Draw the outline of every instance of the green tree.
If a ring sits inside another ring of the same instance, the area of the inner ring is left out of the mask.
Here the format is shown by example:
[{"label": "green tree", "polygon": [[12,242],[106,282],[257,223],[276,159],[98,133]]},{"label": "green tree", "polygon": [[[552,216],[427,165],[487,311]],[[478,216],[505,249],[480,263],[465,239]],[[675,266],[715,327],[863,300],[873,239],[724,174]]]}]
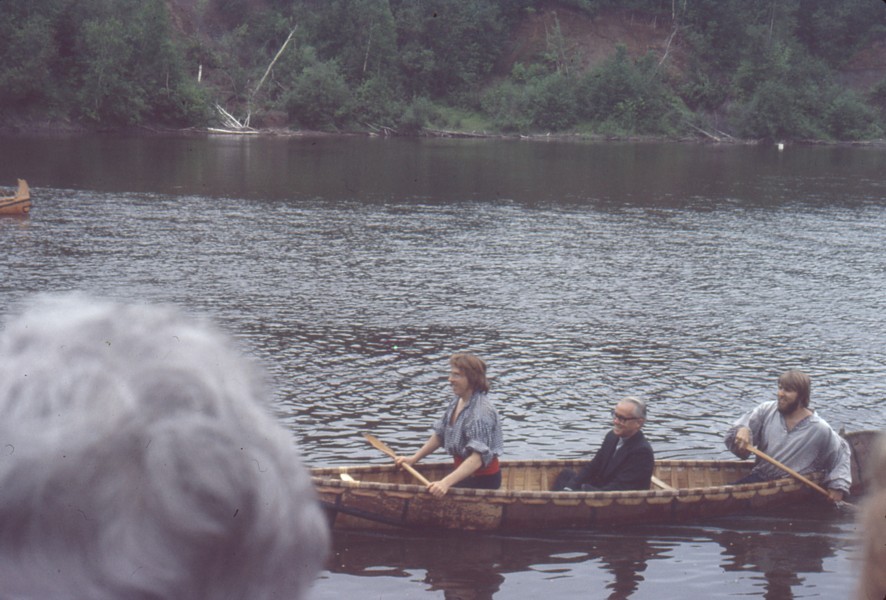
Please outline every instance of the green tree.
[{"label": "green tree", "polygon": [[855,92],[837,89],[834,96],[828,103],[824,116],[825,125],[830,136],[839,140],[858,140],[880,136],[883,132],[882,128],[877,125],[877,116],[875,110],[865,104],[862,98]]},{"label": "green tree", "polygon": [[873,35],[882,34],[886,25],[886,11],[881,3],[864,0],[846,0],[827,2],[821,2],[817,0],[799,0],[796,36],[798,40],[807,50],[833,67],[837,67],[844,61],[871,40]]},{"label": "green tree", "polygon": [[358,125],[372,129],[384,127],[398,129],[400,119],[404,112],[404,103],[389,82],[381,77],[373,77],[362,83],[354,92],[352,101],[347,109],[347,113],[350,119]]},{"label": "green tree", "polygon": [[654,57],[648,55],[636,62],[631,60],[625,47],[620,45],[613,57],[585,76],[582,82],[579,95],[579,111],[582,118],[604,125],[607,131],[612,130],[628,133],[655,134],[672,134],[678,132],[684,108],[681,102],[669,89]]},{"label": "green tree", "polygon": [[317,61],[307,65],[295,79],[293,86],[286,96],[285,103],[289,116],[302,127],[324,130],[335,129],[343,124],[344,118],[343,109],[349,104],[350,92],[344,77],[335,61]]},{"label": "green tree", "polygon": [[530,120],[533,126],[542,129],[553,131],[563,131],[575,125],[578,120],[578,110],[577,87],[574,79],[564,74],[554,73],[535,80],[529,86],[527,92],[527,101]]},{"label": "green tree", "polygon": [[53,76],[54,66],[57,60],[57,49],[54,39],[53,21],[60,8],[57,4],[49,3],[41,7],[32,7],[28,0],[9,0],[4,3],[3,17],[0,21],[0,38],[4,41],[0,46],[0,110],[4,107],[24,108],[35,105],[45,109],[51,107],[57,98]]},{"label": "green tree", "polygon": [[532,125],[532,118],[528,107],[529,103],[525,82],[516,83],[512,81],[505,81],[487,90],[481,97],[481,109],[490,116],[495,127],[506,132],[519,132],[528,131]]},{"label": "green tree", "polygon": [[398,49],[400,59],[401,85],[409,96],[426,96],[433,99],[449,99],[456,102],[469,102],[479,91],[479,87],[491,71],[504,45],[507,33],[496,3],[483,0],[399,0],[390,2],[397,23]]},{"label": "green tree", "polygon": [[[600,132],[667,134],[678,132],[690,109],[736,135],[854,139],[881,134],[884,118],[882,85],[867,96],[855,95],[837,84],[836,71],[857,51],[886,31],[886,15],[880,3],[866,0],[562,0],[553,4],[545,0],[196,0],[186,3],[163,0],[3,0],[0,53],[0,111],[4,116],[53,114],[105,126],[145,123],[205,124],[211,99],[236,112],[284,109],[303,126],[336,128],[377,126],[419,131],[441,108],[485,112],[503,131],[566,130],[583,121]],[[671,30],[680,60],[667,63],[682,68],[664,71],[652,55],[634,61],[625,51],[589,73],[582,72],[578,51],[564,19],[600,16],[604,10],[657,21]],[[548,30],[545,52],[503,77],[501,59],[522,20],[555,9],[560,16]],[[266,69],[296,24],[296,36],[265,77]],[[170,11],[188,28],[187,42],[171,26]],[[203,81],[196,83],[197,66],[202,66]],[[190,20],[180,12],[192,7]]]},{"label": "green tree", "polygon": [[66,85],[65,93],[75,104],[68,110],[85,120],[110,125],[129,125],[143,122],[147,119],[160,123],[181,122],[205,113],[205,102],[182,68],[181,55],[172,35],[165,3],[160,0],[83,0],[67,4],[57,23],[56,38],[59,42],[59,60],[55,69]]},{"label": "green tree", "polygon": [[80,70],[79,84],[80,112],[86,118],[97,122],[106,121],[121,124],[138,123],[146,107],[144,90],[128,76],[128,68],[132,58],[133,46],[126,37],[122,22],[116,18],[104,16],[83,22],[79,40]]},{"label": "green tree", "polygon": [[388,0],[326,0],[322,3],[309,3],[298,13],[300,21],[304,22],[308,31],[307,42],[316,48],[319,58],[326,60],[335,59],[347,81],[355,87],[371,77],[392,78],[397,56],[396,26]]},{"label": "green tree", "polygon": [[876,134],[878,128],[870,126],[876,121],[874,111],[865,105],[861,97],[844,89],[835,79],[832,72],[823,61],[808,54],[797,48],[774,45],[760,63],[740,70],[736,78],[739,101],[735,105],[736,124],[742,136],[753,137],[797,139],[857,139]]}]

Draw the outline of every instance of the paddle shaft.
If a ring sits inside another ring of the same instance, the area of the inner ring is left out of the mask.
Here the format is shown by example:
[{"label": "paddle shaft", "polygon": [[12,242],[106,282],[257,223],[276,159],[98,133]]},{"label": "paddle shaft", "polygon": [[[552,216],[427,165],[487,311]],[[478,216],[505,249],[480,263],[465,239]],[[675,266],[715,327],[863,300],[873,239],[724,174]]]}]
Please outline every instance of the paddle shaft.
[{"label": "paddle shaft", "polygon": [[[814,482],[787,466],[766,454],[753,446],[749,445],[747,447],[750,452],[788,473],[792,476],[823,495],[832,501],[830,494],[823,488]],[[840,504],[852,505],[849,503],[841,501]]]},{"label": "paddle shaft", "polygon": [[[394,459],[398,458],[395,452],[383,442],[374,436],[364,433],[364,437],[371,445]],[[420,473],[407,463],[403,463],[400,465],[413,475],[417,479],[426,486],[430,485],[430,481],[428,480]]]}]

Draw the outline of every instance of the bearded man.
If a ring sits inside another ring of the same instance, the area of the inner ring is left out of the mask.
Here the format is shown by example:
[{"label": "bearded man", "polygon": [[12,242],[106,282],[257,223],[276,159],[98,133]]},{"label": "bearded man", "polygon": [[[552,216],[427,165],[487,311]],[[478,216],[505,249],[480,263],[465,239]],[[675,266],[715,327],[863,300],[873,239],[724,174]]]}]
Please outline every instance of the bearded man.
[{"label": "bearded man", "polygon": [[[739,457],[746,460],[750,453],[749,446],[753,446],[790,468],[805,476],[816,471],[824,474],[822,485],[826,488],[832,501],[838,504],[849,491],[851,483],[850,449],[847,441],[840,437],[826,421],[809,408],[811,381],[808,375],[796,370],[788,370],[778,378],[777,400],[763,403],[741,417],[726,434],[725,445]],[[759,460],[749,475],[736,483],[750,483],[783,478],[787,474],[773,464]]]}]

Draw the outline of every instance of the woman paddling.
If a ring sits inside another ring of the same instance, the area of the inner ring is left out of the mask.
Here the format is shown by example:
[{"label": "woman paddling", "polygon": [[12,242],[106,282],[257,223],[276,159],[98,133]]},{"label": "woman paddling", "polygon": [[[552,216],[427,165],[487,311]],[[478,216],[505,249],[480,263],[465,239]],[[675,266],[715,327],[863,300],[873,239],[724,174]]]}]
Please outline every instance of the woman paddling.
[{"label": "woman paddling", "polygon": [[442,418],[434,424],[432,436],[412,457],[396,457],[397,465],[413,465],[429,454],[442,447],[453,456],[455,469],[442,479],[430,483],[428,489],[434,496],[444,496],[452,486],[485,489],[498,489],[501,484],[501,475],[498,458],[503,449],[502,434],[499,417],[488,395],[489,386],[486,376],[486,363],[471,353],[458,353],[451,356],[449,382],[455,396],[450,402]]}]

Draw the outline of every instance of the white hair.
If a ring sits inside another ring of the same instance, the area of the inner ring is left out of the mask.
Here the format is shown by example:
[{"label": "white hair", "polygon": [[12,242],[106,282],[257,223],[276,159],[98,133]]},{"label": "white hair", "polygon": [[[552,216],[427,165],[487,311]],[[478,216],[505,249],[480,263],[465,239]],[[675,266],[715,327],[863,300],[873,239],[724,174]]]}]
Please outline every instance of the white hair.
[{"label": "white hair", "polygon": [[268,414],[268,396],[262,372],[234,348],[229,338],[170,307],[111,304],[76,295],[36,298],[24,315],[10,317],[0,337],[0,596],[42,599],[238,599],[301,598],[323,565],[329,546],[329,532],[307,473],[288,432]]},{"label": "white hair", "polygon": [[634,415],[645,420],[647,415],[647,411],[646,402],[636,397],[632,396],[628,396],[621,399],[620,402],[626,402],[630,403],[634,405]]}]

